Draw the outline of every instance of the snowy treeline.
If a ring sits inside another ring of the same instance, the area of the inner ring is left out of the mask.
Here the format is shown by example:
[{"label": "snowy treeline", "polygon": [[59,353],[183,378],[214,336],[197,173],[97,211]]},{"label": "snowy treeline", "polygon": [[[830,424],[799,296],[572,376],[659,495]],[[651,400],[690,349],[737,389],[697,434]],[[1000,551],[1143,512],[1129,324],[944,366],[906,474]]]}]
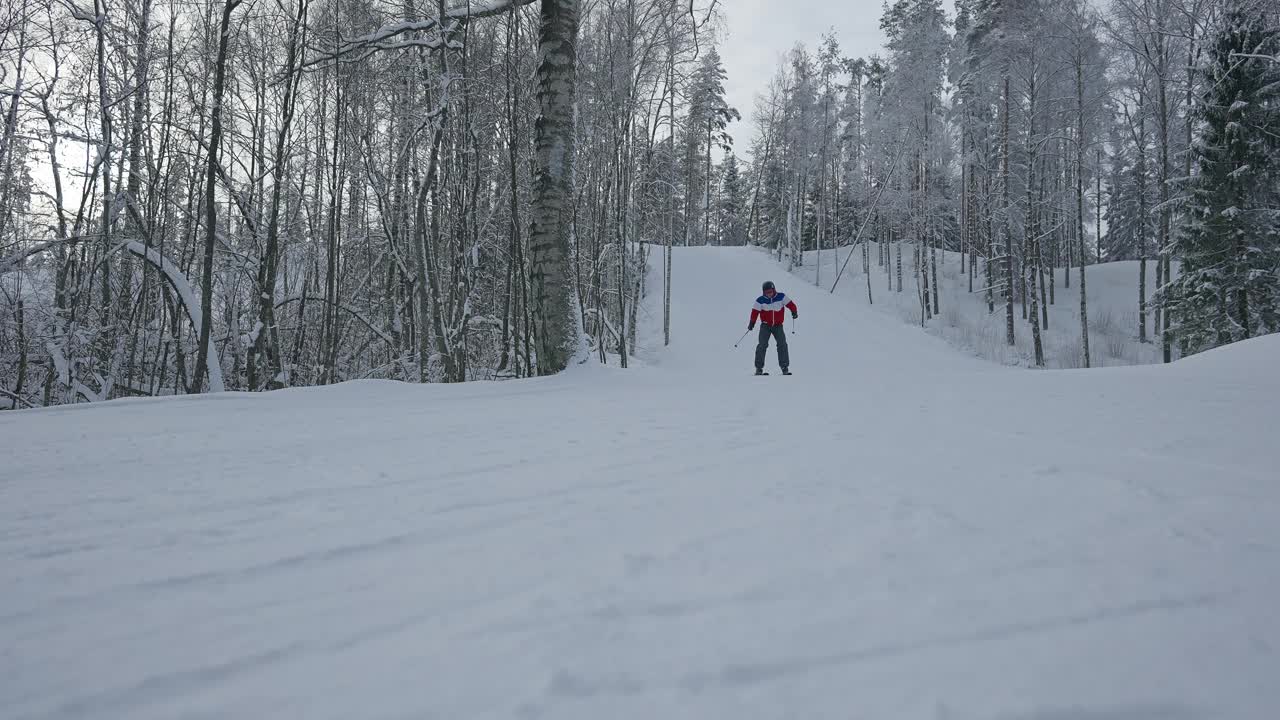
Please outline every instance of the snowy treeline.
[{"label": "snowy treeline", "polygon": [[443,381],[553,373],[586,347],[608,362],[627,362],[648,256],[664,242],[746,241],[738,210],[718,203],[721,168],[712,162],[730,142],[723,129],[738,113],[723,103],[723,72],[712,41],[719,18],[715,2],[676,0],[456,0],[395,4],[353,0],[224,0],[196,3],[161,0],[13,0],[0,9],[0,118],[0,408],[222,389],[256,390],[367,378]]},{"label": "snowy treeline", "polygon": [[[824,285],[822,253],[860,240],[861,264],[883,271],[889,291],[915,293],[922,325],[945,312],[938,284],[951,276],[985,298],[988,312],[1005,316],[1005,343],[1031,335],[1035,364],[1045,364],[1041,335],[1052,304],[1077,303],[1079,357],[1068,364],[1089,366],[1099,349],[1089,347],[1087,266],[1101,261],[1138,260],[1133,334],[1140,343],[1157,343],[1165,360],[1280,328],[1280,26],[1280,9],[1264,0],[957,0],[955,17],[948,17],[940,0],[900,0],[887,4],[880,24],[888,43],[883,56],[847,59],[833,36],[823,37],[816,53],[797,44],[755,107],[748,227],[752,241],[773,249],[793,267],[808,250],[819,255],[812,277]],[[951,256],[960,272],[938,272]]]},{"label": "snowy treeline", "polygon": [[129,0],[14,0],[0,11],[0,405],[22,407],[126,396],[323,384],[355,378],[449,381],[555,373],[582,352],[625,365],[632,352],[647,266],[661,266],[670,297],[671,244],[764,244],[794,266],[816,250],[815,280],[830,283],[822,255],[856,243],[863,268],[877,268],[890,292],[915,292],[922,324],[946,312],[939,284],[959,281],[1005,319],[1005,342],[1031,336],[1037,365],[1052,304],[1078,305],[1080,366],[1091,363],[1086,267],[1099,261],[1136,260],[1133,337],[1160,348],[1164,360],[1277,329],[1280,45],[1276,7],[1265,0],[1109,0],[1100,11],[1088,0],[959,0],[952,18],[939,0],[897,0],[884,8],[884,55],[849,59],[830,35],[813,52],[797,45],[753,109],[753,141],[740,161],[727,130],[741,115],[725,101],[717,24],[734,7],[714,0],[438,0],[420,5],[349,0]]}]

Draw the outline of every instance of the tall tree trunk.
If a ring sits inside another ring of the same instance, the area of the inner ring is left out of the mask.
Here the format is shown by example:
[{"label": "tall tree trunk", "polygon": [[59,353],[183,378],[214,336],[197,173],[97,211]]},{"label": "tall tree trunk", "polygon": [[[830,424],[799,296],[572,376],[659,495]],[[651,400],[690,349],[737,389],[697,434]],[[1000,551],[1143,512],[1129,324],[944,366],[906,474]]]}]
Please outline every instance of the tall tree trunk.
[{"label": "tall tree trunk", "polygon": [[[214,93],[206,171],[205,196],[204,200],[206,219],[206,241],[204,247],[201,287],[202,297],[201,312],[202,318],[199,336],[196,366],[192,381],[193,392],[200,392],[209,373],[209,360],[218,361],[211,347],[211,330],[213,323],[213,307],[212,286],[214,255],[217,231],[216,181],[218,176],[219,152],[222,136],[222,109],[226,72],[228,46],[232,13],[240,4],[242,0],[225,0],[220,24],[218,52],[215,66]],[[221,391],[222,387],[210,387],[214,391]]]},{"label": "tall tree trunk", "polygon": [[[147,246],[151,242],[150,233],[145,226],[143,206],[139,198],[142,186],[142,147],[143,132],[148,106],[148,79],[150,62],[149,49],[151,0],[143,0],[140,14],[134,78],[135,93],[132,107],[128,145],[128,158],[129,174],[125,198],[129,231],[127,236],[132,239],[140,238]],[[138,338],[141,334],[145,342],[146,335],[134,329],[131,333],[132,352],[125,374],[127,384],[133,380],[135,365],[133,358],[136,354]],[[122,275],[127,283],[132,274],[126,255],[121,261]],[[126,292],[121,294],[119,311],[122,317],[130,294]],[[143,290],[141,298],[144,302],[148,294],[147,279],[151,275],[144,272]]]},{"label": "tall tree trunk", "polygon": [[1041,334],[1040,298],[1037,294],[1037,282],[1040,271],[1040,237],[1037,219],[1038,215],[1033,193],[1036,183],[1037,154],[1035,141],[1036,127],[1036,106],[1037,92],[1034,68],[1032,70],[1029,92],[1028,128],[1026,138],[1027,175],[1025,185],[1025,208],[1022,276],[1026,288],[1023,295],[1024,313],[1030,301],[1029,318],[1031,324],[1035,365],[1041,368],[1044,364],[1044,357]]},{"label": "tall tree trunk", "polygon": [[1101,189],[1102,167],[1102,149],[1100,147],[1096,149],[1095,168],[1095,241],[1097,245],[1096,251],[1097,255],[1097,261],[1102,262],[1103,255],[1101,222],[1102,218],[1102,193]]},{"label": "tall tree trunk", "polygon": [[709,116],[706,138],[704,177],[704,215],[703,219],[704,233],[702,240],[702,245],[710,245],[710,210],[711,188],[711,154],[713,134],[712,120]]},{"label": "tall tree trunk", "polygon": [[539,115],[535,124],[535,170],[530,238],[531,266],[537,346],[537,370],[539,375],[555,374],[566,368],[576,348],[579,332],[571,283],[570,253],[575,139],[576,47],[579,22],[580,0],[542,0],[538,57],[537,88]]},{"label": "tall tree trunk", "polygon": [[270,202],[265,252],[259,265],[258,282],[259,325],[256,329],[255,342],[257,354],[265,357],[264,386],[269,387],[280,387],[285,381],[280,351],[279,333],[274,311],[279,258],[280,210],[282,195],[289,175],[286,155],[301,74],[297,67],[299,45],[305,42],[307,0],[299,0],[297,11],[290,32],[285,71],[285,93],[282,118],[274,151],[272,171],[274,178]]},{"label": "tall tree trunk", "polygon": [[1005,272],[1006,336],[1006,341],[1009,346],[1015,346],[1014,290],[1013,251],[1010,212],[1011,208],[1009,167],[1010,159],[1009,130],[1010,81],[1007,73],[1004,78],[1002,131],[1002,156],[1001,181],[1003,197],[1003,232],[1005,240],[1004,254]]},{"label": "tall tree trunk", "polygon": [[927,104],[924,121],[925,133],[925,150],[922,171],[922,210],[924,214],[924,225],[925,233],[923,238],[929,249],[928,263],[931,276],[932,306],[932,314],[936,315],[940,313],[938,267],[936,248],[937,240],[940,240],[941,232],[936,239],[932,227],[932,218],[929,200],[929,161],[931,148],[930,137],[929,120],[932,110],[932,97]]},{"label": "tall tree trunk", "polygon": [[[903,292],[903,275],[902,256],[901,239],[899,238],[894,242],[896,257],[895,261],[896,265],[896,292],[900,293]],[[890,227],[890,237],[892,241],[895,234],[894,229]]]},{"label": "tall tree trunk", "polygon": [[[499,372],[511,364],[514,373],[518,378],[520,369],[518,360],[508,361],[509,351],[518,358],[521,321],[523,314],[520,299],[524,282],[520,226],[518,180],[518,173],[520,138],[518,121],[519,93],[519,79],[515,77],[518,62],[516,58],[520,49],[519,16],[514,8],[507,19],[505,77],[507,92],[508,151],[509,229],[511,258],[507,275],[507,300],[508,312],[504,312],[503,327],[503,350]],[[508,328],[509,324],[514,326],[514,339]]]},{"label": "tall tree trunk", "polygon": [[[1200,47],[1197,37],[1197,30],[1198,14],[1194,12],[1189,17],[1189,28],[1187,48],[1186,69],[1185,107],[1184,114],[1185,146],[1188,150],[1192,147],[1193,137],[1193,128],[1195,121],[1194,100],[1197,60],[1200,54]],[[1190,178],[1192,173],[1192,159],[1193,153],[1185,150],[1184,155],[1183,177]],[[1200,10],[1197,2],[1195,9]]]},{"label": "tall tree trunk", "polygon": [[[669,206],[667,230],[664,246],[664,275],[663,312],[664,346],[670,346],[671,326],[672,249],[675,231],[675,193],[668,190]],[[667,88],[671,95],[668,104],[668,125],[670,130],[669,179],[674,182],[677,171],[675,153],[675,111],[676,93],[674,69],[675,48],[674,39],[669,25],[668,31],[669,35]],[[757,181],[757,196],[759,191],[759,181]],[[753,216],[755,210],[753,199]]]},{"label": "tall tree trunk", "polygon": [[1074,172],[1076,183],[1076,227],[1079,261],[1079,285],[1082,363],[1085,368],[1091,367],[1086,284],[1086,260],[1087,256],[1084,227],[1084,180],[1083,171],[1085,139],[1083,93],[1083,57],[1076,56],[1076,87],[1077,115],[1075,168]]},{"label": "tall tree trunk", "polygon": [[[993,263],[996,257],[997,248],[993,222],[995,213],[991,210],[994,204],[992,189],[992,173],[989,167],[984,169],[982,185],[983,199],[982,206],[985,222],[981,223],[982,232],[986,254],[984,261],[985,292],[989,315],[995,313],[995,296],[994,291],[996,270]],[[988,159],[991,155],[991,150],[988,138],[984,138],[985,154]]]},{"label": "tall tree trunk", "polygon": [[101,325],[103,331],[99,346],[98,358],[104,376],[110,374],[111,357],[113,345],[112,338],[117,334],[112,328],[115,316],[112,300],[112,230],[115,198],[112,188],[112,149],[115,144],[113,136],[111,109],[113,105],[108,95],[106,42],[107,6],[105,0],[94,0],[94,21],[96,45],[96,81],[98,93],[101,134],[100,154],[96,161],[103,181],[100,235],[102,239],[100,261],[102,274],[101,293]]},{"label": "tall tree trunk", "polygon": [[[1049,305],[1046,295],[1046,288],[1050,283],[1046,281],[1044,241],[1051,233],[1045,231],[1043,226],[1045,197],[1045,178],[1047,171],[1042,160],[1041,171],[1039,175],[1039,195],[1037,201],[1035,216],[1036,220],[1035,241],[1036,253],[1036,266],[1039,277],[1040,307],[1041,313],[1041,328],[1046,331],[1049,327],[1048,310]],[[1047,274],[1052,277],[1052,266]],[[1056,230],[1051,235],[1056,238]],[[1056,215],[1051,219],[1056,220]]]},{"label": "tall tree trunk", "polygon": [[1157,330],[1161,337],[1163,363],[1171,362],[1171,328],[1167,287],[1170,282],[1170,228],[1171,220],[1169,188],[1170,180],[1169,146],[1170,142],[1170,112],[1167,92],[1169,61],[1169,39],[1165,34],[1164,26],[1165,14],[1157,11],[1157,23],[1156,44],[1159,61],[1160,161],[1160,244],[1158,250],[1157,294],[1160,311]]},{"label": "tall tree trunk", "polygon": [[1147,253],[1146,234],[1147,222],[1146,183],[1147,177],[1145,139],[1145,111],[1143,93],[1140,89],[1138,99],[1139,127],[1137,137],[1137,142],[1138,218],[1137,222],[1139,258],[1139,342],[1144,343],[1148,342],[1147,329]]}]

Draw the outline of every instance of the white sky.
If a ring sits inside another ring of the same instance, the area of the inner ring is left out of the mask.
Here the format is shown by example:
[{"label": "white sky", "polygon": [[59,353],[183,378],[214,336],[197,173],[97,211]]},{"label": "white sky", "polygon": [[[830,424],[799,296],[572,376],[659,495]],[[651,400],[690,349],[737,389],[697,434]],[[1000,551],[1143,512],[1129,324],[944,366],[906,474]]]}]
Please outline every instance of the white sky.
[{"label": "white sky", "polygon": [[[751,127],[750,120],[755,95],[764,91],[780,60],[797,42],[802,42],[815,53],[824,32],[833,29],[845,57],[865,57],[874,53],[883,53],[883,36],[879,28],[883,0],[720,0],[727,32],[720,49],[727,72],[726,89],[729,103],[743,114],[743,121],[731,126],[736,154],[745,159],[750,143]],[[953,11],[953,2],[949,0],[943,3],[949,14]]]}]

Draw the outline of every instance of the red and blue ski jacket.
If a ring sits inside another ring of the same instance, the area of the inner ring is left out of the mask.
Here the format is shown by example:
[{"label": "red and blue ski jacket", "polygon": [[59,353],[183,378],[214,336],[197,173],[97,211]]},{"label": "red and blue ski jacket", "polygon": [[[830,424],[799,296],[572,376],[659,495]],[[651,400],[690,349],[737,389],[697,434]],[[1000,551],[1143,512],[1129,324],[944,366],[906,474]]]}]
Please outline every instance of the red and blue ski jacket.
[{"label": "red and blue ski jacket", "polygon": [[783,325],[785,313],[784,309],[796,314],[797,310],[795,303],[788,298],[785,293],[777,292],[770,298],[764,295],[758,296],[751,313],[750,324],[754,325],[759,317],[767,325]]}]

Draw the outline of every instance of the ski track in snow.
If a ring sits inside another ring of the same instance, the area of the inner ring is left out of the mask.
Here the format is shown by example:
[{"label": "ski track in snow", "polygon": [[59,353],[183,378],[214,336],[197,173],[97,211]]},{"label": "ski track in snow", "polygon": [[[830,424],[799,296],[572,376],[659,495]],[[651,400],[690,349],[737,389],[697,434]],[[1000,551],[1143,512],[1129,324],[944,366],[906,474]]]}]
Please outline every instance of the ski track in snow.
[{"label": "ski track in snow", "polygon": [[[660,298],[643,307],[639,368],[577,367],[555,378],[446,387],[367,382],[265,394],[130,401],[0,414],[0,710],[1,718],[829,718],[987,720],[1181,720],[1273,717],[1280,702],[1280,510],[1278,417],[1280,337],[1263,338],[1168,366],[1041,372],[1004,368],[967,357],[915,328],[789,277],[763,254],[745,249],[681,249],[674,260],[673,345],[662,348]],[[733,349],[765,277],[797,301],[801,315],[790,340],[795,376],[761,378],[750,377],[754,334]]]}]

